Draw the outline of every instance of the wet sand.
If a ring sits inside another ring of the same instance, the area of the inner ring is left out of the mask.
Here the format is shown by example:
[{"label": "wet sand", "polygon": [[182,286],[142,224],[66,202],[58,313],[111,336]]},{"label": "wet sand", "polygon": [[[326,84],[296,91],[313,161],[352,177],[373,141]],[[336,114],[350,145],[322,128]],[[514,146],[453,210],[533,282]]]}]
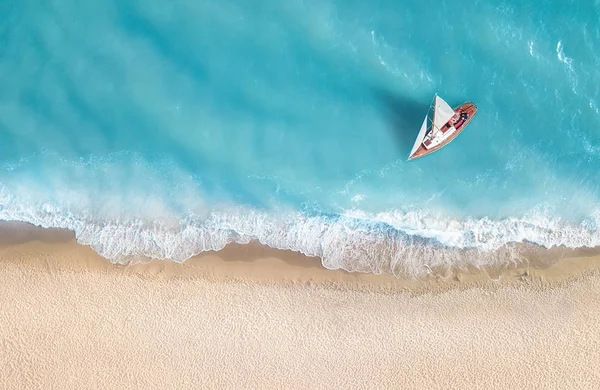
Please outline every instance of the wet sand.
[{"label": "wet sand", "polygon": [[527,265],[501,270],[473,270],[412,280],[386,275],[354,274],[323,269],[319,261],[293,252],[273,250],[256,244],[228,246],[222,251],[200,255],[181,264],[155,260],[143,264],[113,265],[88,248],[76,243],[71,232],[11,225],[0,230],[0,389],[116,388],[430,388],[593,388],[600,380],[597,367],[600,362],[600,257],[592,250],[549,252],[546,259],[534,259]]}]

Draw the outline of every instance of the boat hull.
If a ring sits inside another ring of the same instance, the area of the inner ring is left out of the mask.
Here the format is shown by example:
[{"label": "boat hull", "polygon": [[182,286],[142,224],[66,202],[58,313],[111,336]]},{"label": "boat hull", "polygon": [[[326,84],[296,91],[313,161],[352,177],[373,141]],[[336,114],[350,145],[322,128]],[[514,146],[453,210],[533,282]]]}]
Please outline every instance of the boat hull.
[{"label": "boat hull", "polygon": [[[411,160],[425,156],[439,150],[450,143],[454,139],[463,131],[473,118],[476,113],[478,108],[475,104],[471,102],[467,102],[455,108],[454,111],[466,112],[468,114],[468,118],[462,122],[462,124],[458,127],[456,129],[453,134],[452,134],[441,143],[429,149],[425,148],[425,147],[422,143],[419,147],[413,154],[409,156],[408,160]],[[428,130],[428,132],[431,131],[431,126]]]}]

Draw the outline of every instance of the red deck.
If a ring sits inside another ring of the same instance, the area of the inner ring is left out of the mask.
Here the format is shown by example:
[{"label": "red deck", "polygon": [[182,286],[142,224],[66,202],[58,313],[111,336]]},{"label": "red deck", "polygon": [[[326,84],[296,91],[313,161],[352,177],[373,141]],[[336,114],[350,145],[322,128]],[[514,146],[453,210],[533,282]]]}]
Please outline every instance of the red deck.
[{"label": "red deck", "polygon": [[[426,149],[422,143],[419,147],[408,159],[410,160],[425,156],[438,150],[450,143],[454,139],[459,135],[473,118],[477,111],[477,107],[473,102],[468,102],[454,109],[455,112],[460,113],[467,113],[469,117],[457,126],[455,126],[456,130],[451,136],[438,145],[430,149]],[[443,132],[449,131],[450,127],[447,123],[441,130]],[[427,132],[431,131],[431,127],[430,127]],[[429,140],[424,142],[430,142]],[[459,122],[461,121],[459,118]]]}]

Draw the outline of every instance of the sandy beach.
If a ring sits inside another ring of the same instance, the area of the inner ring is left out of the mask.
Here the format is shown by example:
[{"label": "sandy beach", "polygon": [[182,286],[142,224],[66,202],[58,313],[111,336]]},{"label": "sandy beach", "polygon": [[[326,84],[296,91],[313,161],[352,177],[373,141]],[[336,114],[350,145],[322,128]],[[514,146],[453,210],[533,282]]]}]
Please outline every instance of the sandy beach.
[{"label": "sandy beach", "polygon": [[425,388],[429,389],[468,388],[593,388],[600,380],[600,333],[597,325],[600,318],[600,257],[581,250],[543,267],[531,265],[502,270],[465,272],[413,281],[386,275],[353,274],[323,269],[318,259],[291,252],[273,250],[256,244],[227,246],[224,250],[201,255],[180,264],[157,260],[133,265],[114,265],[75,241],[71,232],[24,227],[2,230],[0,241],[0,389],[264,388]]}]

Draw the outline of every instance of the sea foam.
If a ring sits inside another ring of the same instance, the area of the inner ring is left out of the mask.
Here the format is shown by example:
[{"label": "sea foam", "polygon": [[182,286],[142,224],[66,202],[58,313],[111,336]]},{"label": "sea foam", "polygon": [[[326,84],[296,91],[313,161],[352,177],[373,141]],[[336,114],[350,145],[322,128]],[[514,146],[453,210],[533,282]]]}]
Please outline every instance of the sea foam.
[{"label": "sea foam", "polygon": [[58,227],[73,230],[79,243],[90,246],[99,254],[115,263],[126,263],[137,257],[157,258],[181,262],[201,252],[220,250],[229,243],[247,243],[254,239],[273,248],[290,250],[321,258],[323,266],[330,269],[377,273],[407,273],[411,275],[422,275],[434,269],[446,269],[452,267],[492,267],[505,266],[522,260],[519,251],[506,244],[522,242],[534,243],[542,246],[591,247],[600,245],[600,236],[597,231],[598,215],[579,224],[570,224],[546,216],[533,214],[526,218],[493,221],[487,218],[459,220],[431,216],[422,211],[404,213],[394,212],[370,214],[357,210],[348,211],[345,215],[309,215],[299,212],[268,212],[237,206],[228,211],[210,212],[204,220],[189,216],[178,220],[174,214],[154,221],[123,217],[116,220],[84,219],[72,213],[65,213],[58,207],[45,206],[41,210],[26,207],[23,200],[8,202],[5,196],[0,202],[0,219],[24,221],[47,228]]}]

